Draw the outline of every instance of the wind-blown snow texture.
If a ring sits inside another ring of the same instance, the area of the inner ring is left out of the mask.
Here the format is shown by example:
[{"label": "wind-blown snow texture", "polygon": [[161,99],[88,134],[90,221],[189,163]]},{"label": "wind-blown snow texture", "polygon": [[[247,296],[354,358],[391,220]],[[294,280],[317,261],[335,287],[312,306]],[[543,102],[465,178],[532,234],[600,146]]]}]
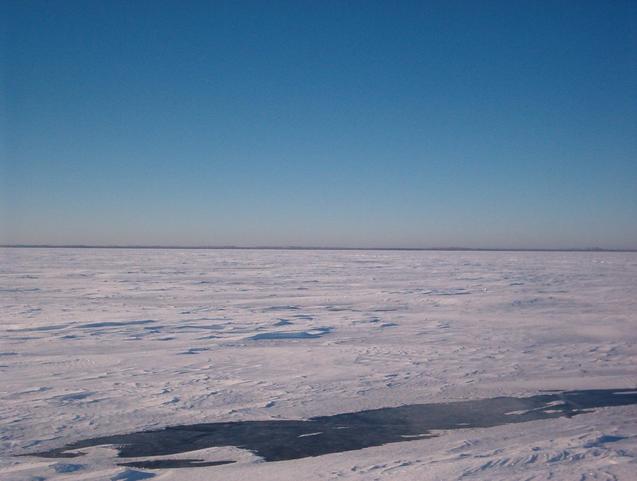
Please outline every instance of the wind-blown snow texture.
[{"label": "wind-blown snow texture", "polygon": [[2,317],[0,332],[0,480],[157,480],[438,479],[634,479],[637,463],[637,406],[610,407],[578,416],[488,428],[454,430],[435,437],[298,460],[268,463],[245,451],[234,448],[213,448],[181,455],[183,459],[236,460],[234,464],[192,468],[148,470],[118,466],[113,446],[92,447],[84,457],[53,459],[18,455],[58,448],[83,439],[180,424],[245,420],[300,419],[383,407],[508,396],[527,396],[551,389],[560,390],[637,387],[637,253],[601,253],[165,250],[75,249],[1,249],[0,282]]}]

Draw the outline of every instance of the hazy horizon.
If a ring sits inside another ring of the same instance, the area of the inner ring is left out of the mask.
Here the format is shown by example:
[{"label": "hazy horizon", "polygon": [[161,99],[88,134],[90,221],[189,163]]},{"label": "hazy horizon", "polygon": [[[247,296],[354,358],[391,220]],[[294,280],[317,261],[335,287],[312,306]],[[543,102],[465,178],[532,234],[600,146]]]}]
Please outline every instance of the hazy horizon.
[{"label": "hazy horizon", "polygon": [[637,4],[630,1],[516,4],[511,2],[318,2],[77,2],[9,1],[2,4],[2,85],[6,100],[1,110],[0,169],[0,244],[176,245],[181,246],[290,246],[388,248],[637,249]]},{"label": "hazy horizon", "polygon": [[142,244],[0,244],[0,248],[40,248],[45,249],[49,248],[86,249],[161,249],[207,250],[305,250],[362,251],[445,251],[449,252],[458,251],[483,251],[504,252],[508,251],[519,252],[622,252],[637,252],[637,249],[628,248],[624,249],[601,248],[593,246],[584,248],[533,247],[479,246],[474,247],[460,246],[367,246],[327,245],[323,246],[309,245],[220,245]]}]

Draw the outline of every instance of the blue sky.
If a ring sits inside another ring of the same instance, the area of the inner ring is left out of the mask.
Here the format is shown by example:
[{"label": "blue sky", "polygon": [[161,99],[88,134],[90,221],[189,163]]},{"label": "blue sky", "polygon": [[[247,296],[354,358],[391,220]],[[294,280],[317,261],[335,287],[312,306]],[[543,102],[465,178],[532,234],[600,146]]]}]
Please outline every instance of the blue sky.
[{"label": "blue sky", "polygon": [[552,247],[637,248],[637,3],[630,1],[501,1],[379,2],[357,1],[234,2],[88,1],[39,2],[3,1],[2,140],[0,239],[2,243],[221,245]]}]

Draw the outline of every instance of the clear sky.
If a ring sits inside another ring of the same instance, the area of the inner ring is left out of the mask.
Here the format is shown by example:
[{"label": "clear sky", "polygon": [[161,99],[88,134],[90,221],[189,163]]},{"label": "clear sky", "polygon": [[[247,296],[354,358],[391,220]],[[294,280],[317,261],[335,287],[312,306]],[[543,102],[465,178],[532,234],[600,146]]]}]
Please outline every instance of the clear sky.
[{"label": "clear sky", "polygon": [[637,248],[637,2],[631,1],[274,1],[49,1],[7,0],[2,3],[2,54],[0,243],[378,246],[569,247]]}]

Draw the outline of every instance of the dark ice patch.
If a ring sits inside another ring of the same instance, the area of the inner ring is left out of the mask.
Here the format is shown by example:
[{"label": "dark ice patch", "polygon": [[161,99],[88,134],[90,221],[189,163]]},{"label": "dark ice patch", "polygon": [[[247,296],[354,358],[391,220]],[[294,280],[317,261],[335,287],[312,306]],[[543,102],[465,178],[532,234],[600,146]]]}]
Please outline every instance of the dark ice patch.
[{"label": "dark ice patch", "polygon": [[200,459],[162,459],[160,460],[137,461],[125,463],[118,463],[119,466],[134,467],[144,469],[158,469],[181,468],[188,468],[212,466],[217,466],[236,462],[231,460],[213,461],[204,461]]},{"label": "dark ice patch", "polygon": [[262,312],[274,312],[281,311],[294,310],[298,310],[299,308],[298,306],[290,305],[284,305],[280,306],[273,306],[267,307],[262,309]]},{"label": "dark ice patch", "polygon": [[186,330],[190,329],[199,330],[223,330],[225,326],[223,325],[218,324],[206,325],[192,325],[188,324],[190,325],[186,325],[176,326],[171,329],[178,330]]},{"label": "dark ice patch", "polygon": [[152,478],[156,476],[155,474],[139,471],[128,469],[112,477],[110,481],[140,481],[140,480]]},{"label": "dark ice patch", "polygon": [[178,354],[185,355],[189,355],[196,354],[210,350],[210,348],[200,347],[193,347],[191,348],[190,348],[186,351],[181,352]]},{"label": "dark ice patch", "polygon": [[86,328],[90,329],[93,328],[116,327],[136,325],[141,325],[153,323],[157,321],[151,320],[134,320],[130,321],[111,321],[83,324],[76,327],[82,328]]},{"label": "dark ice patch", "polygon": [[323,328],[318,328],[305,331],[289,332],[267,332],[254,335],[248,338],[254,340],[267,340],[290,339],[309,339],[318,338],[330,332],[332,328],[327,327]]},{"label": "dark ice patch", "polygon": [[275,327],[279,327],[293,324],[292,322],[286,319],[279,319],[274,325]]},{"label": "dark ice patch", "polygon": [[69,473],[74,472],[80,470],[84,468],[84,465],[78,464],[73,464],[57,463],[52,466],[55,472],[58,473]]},{"label": "dark ice patch", "polygon": [[[117,448],[120,458],[136,458],[166,456],[216,447],[234,446],[251,452],[267,461],[282,461],[355,450],[397,442],[407,442],[439,436],[438,432],[452,429],[485,428],[503,425],[576,416],[603,407],[637,405],[637,391],[629,389],[601,389],[550,393],[521,398],[506,397],[445,403],[417,404],[316,417],[305,420],[281,420],[224,422],[176,426],[163,429],[100,437],[72,443],[60,448],[30,454],[34,456],[54,458],[75,457],[82,453],[77,450],[94,446],[111,445]],[[155,460],[126,463],[131,466],[143,467],[140,463],[154,463],[146,466],[164,467]],[[608,436],[596,440],[595,444],[618,441],[617,437]],[[189,468],[199,464],[197,460],[178,460],[187,463]],[[162,460],[172,467],[180,467],[175,460]]]}]

